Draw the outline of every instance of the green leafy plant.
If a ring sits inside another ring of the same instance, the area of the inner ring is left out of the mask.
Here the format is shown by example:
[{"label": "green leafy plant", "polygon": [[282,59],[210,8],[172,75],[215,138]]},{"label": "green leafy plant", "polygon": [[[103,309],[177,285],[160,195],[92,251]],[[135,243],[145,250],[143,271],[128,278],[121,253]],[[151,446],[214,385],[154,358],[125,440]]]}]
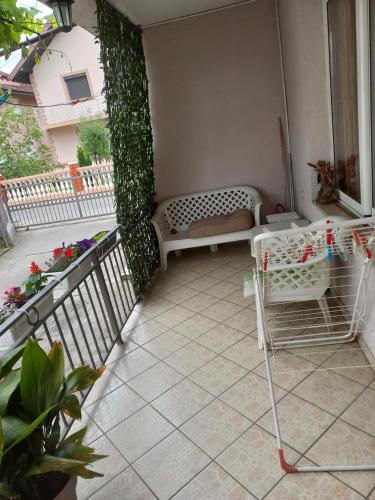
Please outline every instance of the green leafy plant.
[{"label": "green leafy plant", "polygon": [[51,170],[59,165],[53,164],[51,151],[43,142],[42,132],[34,115],[31,110],[18,110],[14,107],[1,107],[0,112],[0,174],[8,179],[26,176],[33,175]]},{"label": "green leafy plant", "polygon": [[15,496],[23,500],[52,500],[72,476],[91,478],[102,475],[86,467],[105,456],[95,454],[93,448],[83,445],[86,427],[66,437],[62,437],[60,429],[60,412],[74,419],[81,419],[81,409],[76,393],[88,389],[102,374],[104,368],[94,369],[88,366],[81,366],[65,376],[64,355],[61,343],[54,342],[48,354],[40,347],[37,340],[29,339],[26,344],[15,349],[0,360],[0,496],[7,498]]},{"label": "green leafy plant", "polygon": [[77,160],[80,168],[81,167],[89,166],[93,163],[92,162],[90,155],[80,146],[78,146],[77,149]]},{"label": "green leafy plant", "polygon": [[24,284],[25,292],[28,297],[32,297],[41,291],[45,287],[48,282],[49,275],[44,273],[43,272],[39,265],[34,262],[32,262],[30,266],[30,271],[31,273],[27,279]]},{"label": "green leafy plant", "polygon": [[86,158],[92,159],[96,164],[110,161],[111,157],[109,131],[105,123],[102,119],[95,120],[81,119],[78,127],[81,144],[83,150]]},{"label": "green leafy plant", "polygon": [[[159,258],[156,236],[150,222],[153,209],[154,182],[153,159],[153,143],[148,92],[148,85],[142,39],[142,30],[115,9],[106,0],[97,0],[98,37],[101,50],[101,61],[104,73],[104,90],[106,98],[108,119],[108,127],[110,131],[114,174],[114,187],[116,202],[117,222],[122,225],[122,233],[126,242],[126,253],[136,295],[140,296],[150,278]],[[126,67],[125,71],[118,70]]]}]

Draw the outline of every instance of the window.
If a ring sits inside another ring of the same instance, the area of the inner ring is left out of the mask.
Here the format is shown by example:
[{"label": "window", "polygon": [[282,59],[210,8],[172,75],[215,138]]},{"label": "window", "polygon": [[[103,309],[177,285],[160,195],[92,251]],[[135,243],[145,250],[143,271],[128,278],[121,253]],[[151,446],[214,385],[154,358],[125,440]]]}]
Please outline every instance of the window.
[{"label": "window", "polygon": [[331,92],[333,147],[337,186],[340,191],[357,202],[361,204],[360,163],[358,126],[357,42],[356,37],[356,13],[355,0],[329,0],[327,6],[329,41],[330,79]]},{"label": "window", "polygon": [[91,93],[86,73],[81,73],[83,74],[78,74],[64,77],[65,84],[66,84],[69,96],[71,100],[88,97],[91,97]]},{"label": "window", "polygon": [[370,12],[374,7],[374,0],[327,0],[327,16],[330,71],[330,84],[332,112],[333,151],[337,177],[337,186],[339,190],[341,202],[360,215],[364,216],[372,214],[375,201],[375,186],[373,194],[372,178],[374,178],[372,165],[375,164],[375,148],[372,152],[372,136],[371,109],[375,110],[372,94],[375,94],[375,69],[369,59],[375,57],[370,41],[375,35],[375,19],[371,19]]}]

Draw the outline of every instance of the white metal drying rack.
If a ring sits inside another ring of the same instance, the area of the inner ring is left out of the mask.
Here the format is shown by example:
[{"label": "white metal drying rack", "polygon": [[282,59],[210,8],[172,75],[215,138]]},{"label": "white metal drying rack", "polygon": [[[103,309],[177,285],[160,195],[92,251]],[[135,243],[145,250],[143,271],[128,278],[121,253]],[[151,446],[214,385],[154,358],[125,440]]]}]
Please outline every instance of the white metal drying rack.
[{"label": "white metal drying rack", "polygon": [[[313,356],[319,353],[319,347],[355,341],[358,336],[368,332],[366,322],[366,301],[368,284],[375,255],[375,217],[333,223],[329,221],[312,224],[306,227],[261,234],[254,239],[256,262],[254,273],[254,284],[257,314],[259,347],[263,348],[281,467],[287,472],[306,472],[362,470],[375,470],[375,464],[300,466],[289,465],[284,456],[282,436],[273,386],[273,374],[271,368],[271,360],[275,363],[274,373],[278,375],[278,361],[283,355],[283,373],[288,372],[286,366],[292,349],[310,349]],[[368,363],[359,365],[335,367],[335,370],[362,368],[372,369]]]}]

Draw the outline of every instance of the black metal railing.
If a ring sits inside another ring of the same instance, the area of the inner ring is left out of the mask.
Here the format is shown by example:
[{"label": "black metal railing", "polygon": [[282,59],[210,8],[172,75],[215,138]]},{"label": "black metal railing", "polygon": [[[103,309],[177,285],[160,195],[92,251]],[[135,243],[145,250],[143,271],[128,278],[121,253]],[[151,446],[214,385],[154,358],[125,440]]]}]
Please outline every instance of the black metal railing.
[{"label": "black metal railing", "polygon": [[118,226],[95,246],[89,250],[57,277],[53,278],[49,284],[0,326],[0,349],[4,352],[13,345],[21,344],[28,336],[40,339],[41,345],[46,348],[55,340],[61,340],[66,356],[66,370],[70,371],[80,365],[87,364],[98,367],[104,364],[116,342],[122,343],[121,332],[135,305],[136,299],[127,263],[125,246]]}]

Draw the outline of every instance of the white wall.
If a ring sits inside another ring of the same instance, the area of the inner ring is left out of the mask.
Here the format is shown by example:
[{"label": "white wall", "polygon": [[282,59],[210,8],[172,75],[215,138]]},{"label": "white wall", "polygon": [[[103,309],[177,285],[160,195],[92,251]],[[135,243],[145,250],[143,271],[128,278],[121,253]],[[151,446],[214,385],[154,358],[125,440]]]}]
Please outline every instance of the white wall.
[{"label": "white wall", "polygon": [[308,219],[314,220],[322,217],[321,211],[312,203],[316,190],[316,177],[306,162],[315,162],[319,160],[331,160],[332,148],[331,140],[330,111],[328,95],[328,62],[326,58],[324,19],[325,2],[321,0],[279,0],[279,7],[282,43],[289,117],[291,148],[297,210]]},{"label": "white wall", "polygon": [[79,139],[78,132],[75,126],[67,126],[53,129],[52,128],[49,132],[54,144],[58,161],[65,164],[76,160],[77,156],[77,147],[79,144]]},{"label": "white wall", "polygon": [[282,166],[278,124],[278,117],[283,115],[283,107],[279,53],[273,0],[262,0],[247,5],[146,29],[143,36],[150,89],[150,100],[154,142],[156,185],[157,199],[162,199],[179,194],[238,184],[246,184],[256,186],[263,195],[270,211],[277,202],[283,202]]}]

